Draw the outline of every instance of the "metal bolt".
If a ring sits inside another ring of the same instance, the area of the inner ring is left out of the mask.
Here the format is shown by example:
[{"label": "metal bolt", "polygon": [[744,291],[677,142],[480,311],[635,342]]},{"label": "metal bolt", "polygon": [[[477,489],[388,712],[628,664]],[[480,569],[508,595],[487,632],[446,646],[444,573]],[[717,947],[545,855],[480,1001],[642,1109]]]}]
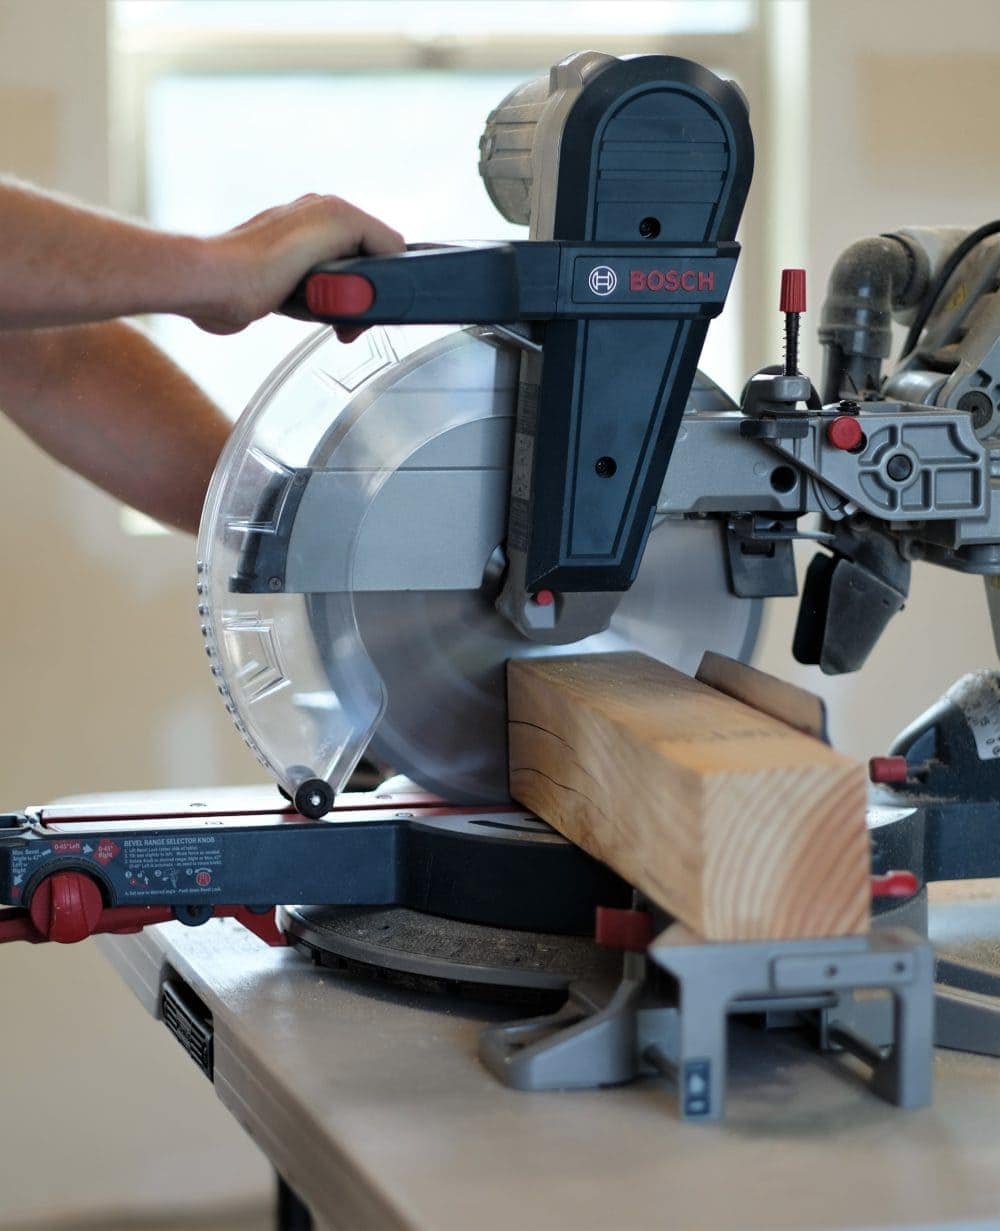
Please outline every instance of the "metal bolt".
[{"label": "metal bolt", "polygon": [[910,478],[913,472],[913,464],[910,458],[900,453],[892,456],[887,462],[886,471],[889,477],[895,481],[901,482]]},{"label": "metal bolt", "polygon": [[281,591],[282,587],[282,579],[276,575],[268,579],[268,589],[273,592]]},{"label": "metal bolt", "polygon": [[609,456],[604,456],[597,459],[595,466],[595,472],[601,477],[613,477],[617,470],[617,464],[613,458]]},{"label": "metal bolt", "polygon": [[860,410],[860,403],[852,399],[842,399],[839,404],[839,409],[846,414],[858,414]]}]

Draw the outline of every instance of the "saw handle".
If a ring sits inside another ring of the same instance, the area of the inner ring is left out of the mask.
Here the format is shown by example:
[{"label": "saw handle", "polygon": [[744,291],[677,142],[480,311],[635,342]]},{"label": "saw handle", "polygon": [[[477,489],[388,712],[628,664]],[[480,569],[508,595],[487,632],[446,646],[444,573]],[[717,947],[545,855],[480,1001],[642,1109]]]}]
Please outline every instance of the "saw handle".
[{"label": "saw handle", "polygon": [[340,325],[405,324],[484,324],[589,319],[706,320],[719,314],[723,306],[740,248],[734,243],[648,243],[528,241],[448,245],[416,245],[401,253],[384,256],[359,256],[316,266],[303,278],[280,312],[299,319]]},{"label": "saw handle", "polygon": [[337,324],[439,323],[484,323],[519,320],[517,256],[510,244],[497,243],[462,246],[413,245],[401,253],[384,256],[362,256],[321,264],[309,272],[282,307],[280,313],[303,320]]}]

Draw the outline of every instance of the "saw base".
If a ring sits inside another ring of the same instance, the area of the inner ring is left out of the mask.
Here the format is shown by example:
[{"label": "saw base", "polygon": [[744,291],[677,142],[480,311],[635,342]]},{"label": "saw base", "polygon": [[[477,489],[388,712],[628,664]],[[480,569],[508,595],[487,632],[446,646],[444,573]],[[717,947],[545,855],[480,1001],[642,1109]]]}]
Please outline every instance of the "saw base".
[{"label": "saw base", "polygon": [[400,907],[289,906],[280,911],[281,926],[318,965],[385,980],[408,990],[552,1007],[564,1001],[570,983],[613,977],[620,973],[621,953],[599,947],[590,938],[508,929],[458,921]]}]

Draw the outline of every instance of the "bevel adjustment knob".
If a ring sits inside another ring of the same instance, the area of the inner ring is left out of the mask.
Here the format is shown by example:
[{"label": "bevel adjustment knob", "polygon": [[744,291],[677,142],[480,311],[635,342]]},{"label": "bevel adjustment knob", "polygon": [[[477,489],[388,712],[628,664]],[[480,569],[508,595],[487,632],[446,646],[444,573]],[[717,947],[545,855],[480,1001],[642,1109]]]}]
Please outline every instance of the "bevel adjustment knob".
[{"label": "bevel adjustment knob", "polygon": [[100,888],[94,880],[83,872],[69,870],[53,873],[40,883],[32,896],[29,909],[31,920],[36,929],[54,943],[76,943],[92,935],[98,924],[103,910],[103,901]]}]

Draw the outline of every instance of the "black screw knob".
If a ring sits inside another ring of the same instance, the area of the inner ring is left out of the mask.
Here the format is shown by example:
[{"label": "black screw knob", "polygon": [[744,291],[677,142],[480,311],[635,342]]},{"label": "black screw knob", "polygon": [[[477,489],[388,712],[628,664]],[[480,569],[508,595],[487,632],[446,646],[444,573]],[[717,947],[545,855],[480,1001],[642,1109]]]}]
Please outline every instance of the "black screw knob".
[{"label": "black screw knob", "polygon": [[888,476],[895,481],[901,482],[911,477],[913,470],[913,464],[910,458],[900,453],[892,456],[888,461],[886,468]]},{"label": "black screw knob", "polygon": [[993,403],[990,397],[982,391],[974,390],[965,393],[958,401],[958,409],[971,413],[974,429],[978,430],[986,426],[993,417],[994,409]]}]

